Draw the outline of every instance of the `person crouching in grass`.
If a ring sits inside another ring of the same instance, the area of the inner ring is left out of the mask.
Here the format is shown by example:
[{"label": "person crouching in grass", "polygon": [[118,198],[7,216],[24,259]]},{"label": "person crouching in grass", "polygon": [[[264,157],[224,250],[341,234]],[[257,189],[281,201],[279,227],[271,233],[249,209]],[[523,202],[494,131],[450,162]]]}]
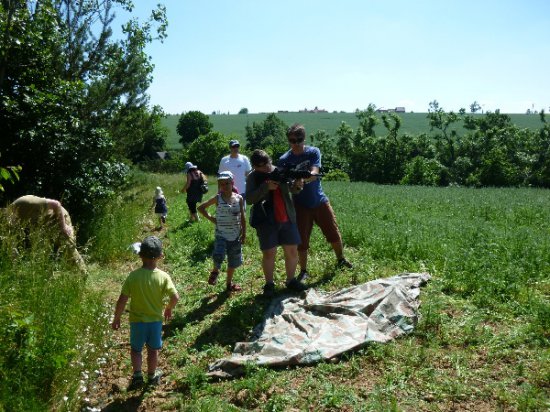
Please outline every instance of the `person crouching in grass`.
[{"label": "person crouching in grass", "polygon": [[130,326],[131,360],[133,371],[133,376],[129,389],[136,389],[142,386],[144,382],[142,371],[142,346],[147,345],[148,384],[155,385],[159,383],[162,372],[157,370],[158,360],[158,353],[162,346],[162,326],[164,298],[169,296],[169,303],[164,309],[164,319],[169,320],[172,316],[172,310],[180,299],[171,277],[157,267],[158,262],[163,256],[161,239],[151,235],[141,242],[139,254],[142,261],[142,267],[130,273],[123,284],[121,293],[116,304],[115,314],[111,325],[114,330],[120,329],[121,317],[129,298],[130,302],[129,318]]}]

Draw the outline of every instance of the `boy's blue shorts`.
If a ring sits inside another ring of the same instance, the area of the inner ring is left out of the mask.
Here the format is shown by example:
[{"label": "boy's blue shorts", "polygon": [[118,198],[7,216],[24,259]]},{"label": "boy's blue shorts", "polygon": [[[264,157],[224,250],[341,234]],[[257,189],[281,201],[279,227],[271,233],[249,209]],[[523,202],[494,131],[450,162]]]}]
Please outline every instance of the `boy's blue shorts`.
[{"label": "boy's blue shorts", "polygon": [[214,243],[214,249],[212,257],[213,257],[214,265],[219,270],[227,253],[228,267],[232,268],[236,268],[242,265],[243,260],[242,257],[242,247],[241,243],[239,239],[232,241],[228,241],[222,237],[216,235]]},{"label": "boy's blue shorts", "polygon": [[131,347],[134,352],[141,352],[145,343],[149,349],[157,350],[162,348],[162,341],[161,337],[162,333],[162,320],[157,322],[130,322],[130,341]]}]

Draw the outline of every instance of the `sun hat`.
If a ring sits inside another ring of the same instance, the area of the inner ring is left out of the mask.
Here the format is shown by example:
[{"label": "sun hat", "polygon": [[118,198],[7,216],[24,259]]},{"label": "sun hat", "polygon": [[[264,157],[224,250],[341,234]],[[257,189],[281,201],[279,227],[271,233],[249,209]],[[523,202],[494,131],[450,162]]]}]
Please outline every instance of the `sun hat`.
[{"label": "sun hat", "polygon": [[232,172],[228,171],[224,171],[220,173],[219,173],[217,177],[217,180],[233,180],[234,178]]},{"label": "sun hat", "polygon": [[190,170],[198,167],[191,162],[187,162],[185,165],[184,169],[184,173],[190,172],[188,171]]},{"label": "sun hat", "polygon": [[140,250],[139,254],[144,257],[154,259],[160,257],[162,254],[162,241],[158,237],[154,236],[147,236],[142,242],[140,246]]},{"label": "sun hat", "polygon": [[240,146],[240,144],[238,140],[230,140],[229,145],[230,149],[231,147]]},{"label": "sun hat", "polygon": [[163,194],[163,192],[161,187],[159,186],[157,186],[155,190],[155,194],[158,196],[164,195]]}]

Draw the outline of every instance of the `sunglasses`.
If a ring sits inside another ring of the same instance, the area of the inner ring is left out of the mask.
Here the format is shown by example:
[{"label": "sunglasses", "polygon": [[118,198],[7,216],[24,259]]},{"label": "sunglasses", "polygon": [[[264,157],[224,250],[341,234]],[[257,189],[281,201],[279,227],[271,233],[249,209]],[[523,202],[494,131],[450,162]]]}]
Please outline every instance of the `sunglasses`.
[{"label": "sunglasses", "polygon": [[296,138],[298,139],[292,138],[288,138],[288,142],[291,144],[299,144],[303,142],[305,140],[302,138]]}]

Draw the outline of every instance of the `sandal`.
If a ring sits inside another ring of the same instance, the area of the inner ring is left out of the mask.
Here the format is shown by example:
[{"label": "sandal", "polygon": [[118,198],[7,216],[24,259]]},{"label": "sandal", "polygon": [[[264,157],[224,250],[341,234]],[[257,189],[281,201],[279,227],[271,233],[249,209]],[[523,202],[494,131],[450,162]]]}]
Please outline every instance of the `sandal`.
[{"label": "sandal", "polygon": [[219,274],[219,272],[215,271],[211,271],[213,272],[210,272],[210,275],[208,279],[208,284],[213,285],[214,285],[218,282],[217,281]]},{"label": "sandal", "polygon": [[239,285],[235,283],[231,283],[226,286],[226,290],[229,292],[238,292],[242,290],[242,289]]}]

